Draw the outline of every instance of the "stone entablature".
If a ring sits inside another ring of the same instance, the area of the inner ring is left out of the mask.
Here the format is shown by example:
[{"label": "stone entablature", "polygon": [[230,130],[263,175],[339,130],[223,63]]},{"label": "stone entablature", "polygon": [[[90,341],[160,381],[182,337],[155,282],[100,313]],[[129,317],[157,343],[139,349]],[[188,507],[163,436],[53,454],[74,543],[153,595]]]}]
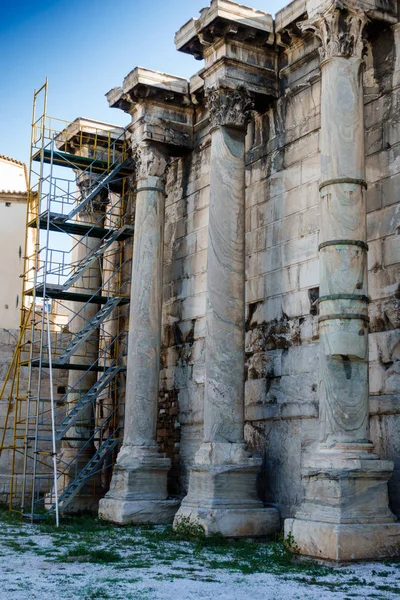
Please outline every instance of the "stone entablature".
[{"label": "stone entablature", "polygon": [[124,139],[125,128],[86,118],[77,118],[61,131],[55,138],[56,147],[60,150],[72,153],[76,152],[83,156],[93,156],[94,150],[96,149],[97,154],[101,154],[110,144],[115,143],[115,150],[120,152]]},{"label": "stone entablature", "polygon": [[215,88],[221,85],[234,89],[244,84],[248,91],[262,97],[277,96],[277,53],[271,48],[274,38],[272,17],[266,13],[250,9],[225,0],[213,0],[209,9],[204,9],[199,19],[192,19],[178,31],[175,37],[175,43],[178,50],[204,58],[206,67],[199,74],[205,81],[205,88]]},{"label": "stone entablature", "polygon": [[124,79],[122,87],[114,88],[106,94],[110,107],[119,108],[130,114],[132,120],[128,130],[137,140],[160,143],[175,148],[177,154],[183,149],[191,148],[193,144],[193,111],[191,107],[189,92],[189,83],[186,79],[177,77],[171,75],[137,67]]},{"label": "stone entablature", "polygon": [[273,20],[270,14],[226,0],[212,0],[210,7],[202,9],[200,18],[194,18],[188,21],[175,35],[175,43],[178,50],[192,55],[197,59],[203,58],[205,49],[214,43],[217,39],[235,37],[244,42],[248,40],[252,43],[256,42],[260,45],[274,43]]}]

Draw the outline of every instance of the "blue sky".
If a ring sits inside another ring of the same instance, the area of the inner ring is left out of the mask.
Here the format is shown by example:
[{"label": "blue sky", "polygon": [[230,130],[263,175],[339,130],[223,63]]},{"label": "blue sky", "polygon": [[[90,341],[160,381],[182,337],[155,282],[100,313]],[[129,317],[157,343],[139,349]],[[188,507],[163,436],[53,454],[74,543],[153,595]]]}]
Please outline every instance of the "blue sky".
[{"label": "blue sky", "polygon": [[[128,123],[128,116],[121,111],[109,108],[104,95],[110,88],[120,85],[126,74],[136,66],[140,66],[188,77],[202,66],[190,56],[177,52],[174,45],[174,34],[191,16],[197,16],[200,9],[208,5],[206,0],[20,0],[2,2],[0,30],[0,153],[27,162],[29,158],[29,145],[33,90],[40,87],[47,76],[49,80],[49,94],[48,115],[71,121],[79,116],[92,118],[123,125]],[[284,0],[252,0],[249,5],[273,14],[288,2]]]}]

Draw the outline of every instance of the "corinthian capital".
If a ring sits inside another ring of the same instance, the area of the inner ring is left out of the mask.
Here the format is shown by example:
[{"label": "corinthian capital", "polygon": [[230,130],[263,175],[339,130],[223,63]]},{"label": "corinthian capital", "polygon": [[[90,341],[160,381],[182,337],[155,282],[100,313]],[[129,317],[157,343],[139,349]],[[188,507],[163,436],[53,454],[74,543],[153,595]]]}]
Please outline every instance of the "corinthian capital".
[{"label": "corinthian capital", "polygon": [[250,117],[254,103],[249,93],[244,89],[240,89],[234,90],[222,88],[210,89],[207,94],[206,105],[210,112],[210,118],[212,126],[226,126],[240,129],[244,129]]},{"label": "corinthian capital", "polygon": [[168,158],[167,154],[153,144],[137,144],[133,142],[131,145],[131,152],[132,158],[135,164],[136,179],[140,179],[150,177],[165,177],[168,164]]},{"label": "corinthian capital", "polygon": [[321,60],[326,60],[333,57],[356,57],[361,59],[364,47],[363,30],[368,20],[364,12],[358,7],[356,3],[346,2],[342,0],[335,0],[331,3],[325,4],[324,7],[309,19],[298,23],[298,27],[303,31],[311,30],[321,39],[322,45],[319,51],[321,56]]}]

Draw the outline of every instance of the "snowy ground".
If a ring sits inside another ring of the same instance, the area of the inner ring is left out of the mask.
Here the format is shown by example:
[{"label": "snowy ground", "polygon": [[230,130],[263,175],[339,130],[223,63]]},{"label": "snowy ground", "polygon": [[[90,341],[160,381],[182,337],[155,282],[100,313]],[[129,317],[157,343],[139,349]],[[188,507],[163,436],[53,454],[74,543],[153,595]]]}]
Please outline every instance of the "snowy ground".
[{"label": "snowy ground", "polygon": [[297,599],[340,600],[400,599],[400,562],[372,563],[333,568],[294,560],[281,543],[235,542],[198,540],[190,542],[176,538],[170,528],[123,528],[113,527],[88,517],[73,518],[56,530],[49,524],[31,525],[12,520],[3,510],[0,514],[0,600],[59,600],[70,599],[89,600],[102,599],[125,600],[288,600]]}]

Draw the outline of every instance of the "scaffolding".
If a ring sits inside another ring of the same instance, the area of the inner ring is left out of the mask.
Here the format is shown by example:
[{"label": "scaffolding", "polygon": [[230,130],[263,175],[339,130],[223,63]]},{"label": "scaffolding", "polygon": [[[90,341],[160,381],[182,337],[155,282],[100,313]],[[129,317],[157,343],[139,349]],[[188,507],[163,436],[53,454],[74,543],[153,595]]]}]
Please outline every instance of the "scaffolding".
[{"label": "scaffolding", "polygon": [[58,525],[59,513],[68,510],[82,510],[106,491],[120,441],[126,356],[130,266],[132,256],[134,191],[129,186],[134,164],[128,153],[123,129],[86,119],[67,122],[47,116],[48,81],[34,93],[24,268],[22,276],[23,294],[19,339],[1,391],[0,399],[8,400],[0,444],[0,454],[8,451],[10,458],[9,508],[32,521],[53,514]]}]

